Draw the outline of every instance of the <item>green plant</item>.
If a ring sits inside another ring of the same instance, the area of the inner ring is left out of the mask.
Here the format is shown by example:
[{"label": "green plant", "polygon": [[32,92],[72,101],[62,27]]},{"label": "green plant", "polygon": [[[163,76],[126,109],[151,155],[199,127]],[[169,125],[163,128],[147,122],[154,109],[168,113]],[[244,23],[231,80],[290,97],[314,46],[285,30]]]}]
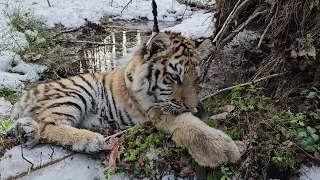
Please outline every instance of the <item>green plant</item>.
[{"label": "green plant", "polygon": [[[299,144],[300,147],[306,150],[311,152],[315,152],[318,149],[319,145],[318,143],[319,137],[317,133],[316,129],[306,125],[305,118],[306,120],[306,115],[303,113],[298,113],[294,116],[290,111],[288,112],[291,125],[291,130],[284,133],[284,129],[282,132],[286,138],[290,138],[294,135],[294,133],[297,138],[301,139],[301,142]],[[312,115],[317,118],[319,118],[315,115]]]},{"label": "green plant", "polygon": [[9,119],[7,120],[0,120],[0,134],[4,132],[5,132],[6,128],[7,130],[8,128],[13,122],[13,121]]},{"label": "green plant", "polygon": [[220,180],[231,180],[231,177],[230,177],[232,173],[231,174],[230,168],[224,165],[222,165],[221,167],[220,165],[220,170],[221,176]]},{"label": "green plant", "polygon": [[108,17],[110,16],[103,16],[101,19],[101,23],[104,24],[108,24],[110,18]]},{"label": "green plant", "polygon": [[15,95],[15,91],[6,87],[1,87],[0,90],[0,97],[5,97],[12,96],[14,93]]},{"label": "green plant", "polygon": [[226,134],[227,134],[234,140],[241,140],[242,134],[242,133],[239,127],[237,127],[231,130],[227,131],[226,130]]},{"label": "green plant", "polygon": [[264,108],[263,103],[270,99],[261,94],[262,89],[256,85],[251,85],[247,88],[238,84],[232,91],[231,95],[232,101],[236,106],[242,110],[252,110],[256,109],[259,110],[263,110]]},{"label": "green plant", "polygon": [[9,25],[14,29],[17,31],[24,33],[29,44],[29,46],[24,50],[17,51],[18,54],[22,55],[28,52],[36,52],[41,50],[39,49],[46,50],[47,50],[57,45],[56,41],[53,39],[54,33],[54,31],[47,28],[44,25],[41,21],[33,16],[32,12],[24,12],[18,8],[14,8],[12,12],[8,13],[9,12],[5,12],[5,14],[9,19],[10,20]]}]

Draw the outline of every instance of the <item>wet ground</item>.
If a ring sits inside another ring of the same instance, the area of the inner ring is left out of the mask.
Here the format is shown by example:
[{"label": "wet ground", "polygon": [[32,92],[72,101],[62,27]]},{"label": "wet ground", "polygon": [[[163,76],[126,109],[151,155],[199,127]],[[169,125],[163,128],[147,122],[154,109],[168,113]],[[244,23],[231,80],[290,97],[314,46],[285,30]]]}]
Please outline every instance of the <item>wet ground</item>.
[{"label": "wet ground", "polygon": [[[108,44],[104,45],[87,43],[72,43],[65,49],[66,53],[61,54],[57,59],[65,59],[64,62],[59,62],[57,66],[64,66],[64,63],[68,64],[63,71],[70,71],[68,72],[58,72],[58,76],[65,77],[82,73],[106,72],[125,66],[132,56],[136,47],[142,43],[151,33],[153,22],[116,21],[109,25],[104,26],[105,30],[104,32],[98,31],[93,28],[87,28],[63,35],[75,41],[85,41]],[[159,28],[163,29],[174,25],[178,22],[159,22]]]}]

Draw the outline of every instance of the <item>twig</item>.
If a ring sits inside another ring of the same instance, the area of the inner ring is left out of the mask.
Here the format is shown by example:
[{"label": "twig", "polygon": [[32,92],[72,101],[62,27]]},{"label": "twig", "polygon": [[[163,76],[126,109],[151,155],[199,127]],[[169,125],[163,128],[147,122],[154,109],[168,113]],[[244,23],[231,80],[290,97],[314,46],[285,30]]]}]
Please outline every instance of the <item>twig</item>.
[{"label": "twig", "polygon": [[106,140],[108,140],[112,137],[114,136],[115,137],[119,136],[128,131],[129,131],[130,128],[127,129],[122,131],[121,131],[112,135],[106,137]]},{"label": "twig", "polygon": [[[248,82],[243,84],[240,84],[240,85],[240,87],[249,85],[265,80],[275,77],[281,76],[289,72],[285,72],[283,73],[278,73],[274,74],[264,77],[261,78],[253,81],[252,82]],[[212,94],[210,94],[206,96],[200,100],[201,102],[205,101],[205,100],[210,98],[216,96],[216,95],[226,91],[231,90],[238,86],[239,86],[239,85],[235,85],[237,86],[232,86],[227,88],[221,89],[216,92]]]},{"label": "twig", "polygon": [[264,38],[264,37],[266,34],[270,26],[271,26],[276,15],[275,13],[274,15],[271,19],[269,23],[261,36],[259,42],[257,46],[257,48],[260,48],[262,41]]},{"label": "twig", "polygon": [[153,32],[154,32],[158,33],[159,31],[158,23],[157,18],[157,5],[155,1],[156,0],[152,0],[152,11],[154,18]]},{"label": "twig", "polygon": [[75,153],[73,152],[61,158],[57,159],[53,161],[51,161],[42,165],[41,167],[39,166],[36,167],[30,170],[29,168],[28,171],[25,171],[13,176],[8,177],[7,180],[12,179],[17,179],[29,174],[32,172],[36,171],[37,170],[48,166],[54,164],[63,160],[74,155]]},{"label": "twig", "polygon": [[66,40],[57,40],[61,42],[76,43],[83,43],[87,44],[102,45],[116,45],[113,43],[106,43],[100,42],[86,41],[82,41],[78,40],[80,41]]},{"label": "twig", "polygon": [[54,35],[53,34],[53,38],[60,35],[64,33],[68,33],[77,31],[85,27],[87,25],[82,25],[79,27],[75,28],[61,31]]},{"label": "twig", "polygon": [[154,22],[153,27],[152,34],[148,41],[146,42],[146,46],[150,45],[149,44],[152,40],[159,32],[159,30],[157,18],[157,5],[155,1],[156,0],[152,0],[152,10],[153,8],[152,12],[154,17]]},{"label": "twig", "polygon": [[249,0],[244,1],[239,7],[239,5],[242,0],[238,0],[238,1],[231,12],[230,13],[225,22],[220,30],[217,34],[212,42],[216,42],[221,34],[223,34],[225,30],[227,25],[229,25],[231,21],[234,17],[235,12],[247,3]]},{"label": "twig", "polygon": [[54,149],[51,145],[49,146],[52,151],[50,155],[50,159],[52,162],[54,151]]},{"label": "twig", "polygon": [[20,138],[19,136],[20,140],[20,142],[21,154],[22,158],[30,164],[31,164],[31,168],[29,169],[33,169],[34,165],[32,162],[24,157],[23,149],[22,142],[22,137],[20,134]]},{"label": "twig", "polygon": [[47,0],[48,6],[51,7],[51,5],[49,1],[50,0]]},{"label": "twig", "polygon": [[223,46],[228,43],[228,41],[232,39],[232,38],[236,36],[236,34],[243,30],[243,29],[257,17],[265,13],[268,10],[264,10],[262,11],[261,11],[254,13],[243,23],[239,26],[238,27],[235,31],[231,32],[227,37],[222,40],[220,45]]},{"label": "twig", "polygon": [[123,12],[125,8],[127,8],[130,3],[133,1],[131,0],[124,6],[125,7],[121,10],[121,14]]}]

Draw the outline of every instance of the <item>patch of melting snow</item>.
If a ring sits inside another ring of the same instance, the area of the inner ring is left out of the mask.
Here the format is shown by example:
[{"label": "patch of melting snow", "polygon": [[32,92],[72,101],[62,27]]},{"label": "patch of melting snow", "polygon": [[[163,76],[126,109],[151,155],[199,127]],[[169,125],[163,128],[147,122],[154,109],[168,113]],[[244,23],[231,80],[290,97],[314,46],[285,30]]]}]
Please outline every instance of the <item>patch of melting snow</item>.
[{"label": "patch of melting snow", "polygon": [[8,101],[6,101],[2,96],[0,99],[0,114],[7,113],[9,112],[12,107],[12,104]]},{"label": "patch of melting snow", "polygon": [[207,13],[205,14],[195,14],[190,17],[189,18],[184,20],[179,24],[175,26],[163,29],[162,31],[180,32],[183,36],[195,39],[202,37],[209,37],[213,35],[212,22],[211,20],[213,16],[213,13]]},{"label": "patch of melting snow", "polygon": [[24,86],[23,81],[27,81],[34,82],[38,80],[40,78],[38,74],[43,72],[48,69],[46,68],[48,67],[24,62],[19,55],[13,52],[9,51],[0,51],[0,87],[6,87],[12,89],[16,89],[25,87]]},{"label": "patch of melting snow", "polygon": [[[25,148],[23,148],[23,151],[24,157],[34,164],[34,168],[39,167],[54,161],[71,154],[72,153],[60,147],[53,146],[47,145],[38,145],[31,149]],[[28,172],[28,170],[31,166],[32,165],[22,158],[21,151],[21,147],[19,146],[15,146],[4,154],[5,155],[1,158],[0,165],[1,179],[6,179],[10,177],[11,176],[16,176],[24,172]],[[58,168],[53,168],[58,170],[60,169]]]},{"label": "patch of melting snow", "polygon": [[320,167],[314,166],[309,167],[305,166],[302,166],[299,170],[300,175],[299,180],[319,180],[320,178]]}]

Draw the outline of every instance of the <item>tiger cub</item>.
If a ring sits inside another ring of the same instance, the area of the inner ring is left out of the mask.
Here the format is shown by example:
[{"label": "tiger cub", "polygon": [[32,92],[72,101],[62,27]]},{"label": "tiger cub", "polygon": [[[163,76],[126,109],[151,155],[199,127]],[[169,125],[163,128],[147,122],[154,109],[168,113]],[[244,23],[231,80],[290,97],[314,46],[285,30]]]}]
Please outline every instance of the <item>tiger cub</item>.
[{"label": "tiger cub", "polygon": [[157,129],[168,134],[172,135],[172,140],[179,144],[183,144],[187,148],[189,153],[198,164],[202,166],[208,166],[213,168],[218,166],[224,163],[234,163],[238,161],[247,149],[246,145],[240,141],[233,141],[230,137],[220,130],[216,129],[210,127],[196,116],[189,112],[183,113],[179,115],[164,114],[160,111],[155,108],[151,108],[148,112],[148,117],[150,121],[154,124]]},{"label": "tiger cub", "polygon": [[[144,43],[135,53],[133,57],[125,68],[105,73],[83,74],[49,83],[41,84],[24,94],[20,100],[14,106],[11,118],[20,117],[8,130],[7,133],[22,137],[22,145],[31,147],[42,141],[69,147],[75,151],[90,153],[105,149],[107,145],[104,137],[99,132],[108,128],[110,123],[116,123],[122,130],[144,120],[148,109],[157,108],[164,114],[178,115],[184,112],[194,110],[198,103],[197,92],[197,80],[200,75],[199,60],[200,55],[196,52],[204,52],[206,47],[198,46],[197,43],[176,33],[161,32],[154,36],[148,44]],[[215,136],[213,133],[208,136]],[[203,153],[203,157],[208,156]]]}]

